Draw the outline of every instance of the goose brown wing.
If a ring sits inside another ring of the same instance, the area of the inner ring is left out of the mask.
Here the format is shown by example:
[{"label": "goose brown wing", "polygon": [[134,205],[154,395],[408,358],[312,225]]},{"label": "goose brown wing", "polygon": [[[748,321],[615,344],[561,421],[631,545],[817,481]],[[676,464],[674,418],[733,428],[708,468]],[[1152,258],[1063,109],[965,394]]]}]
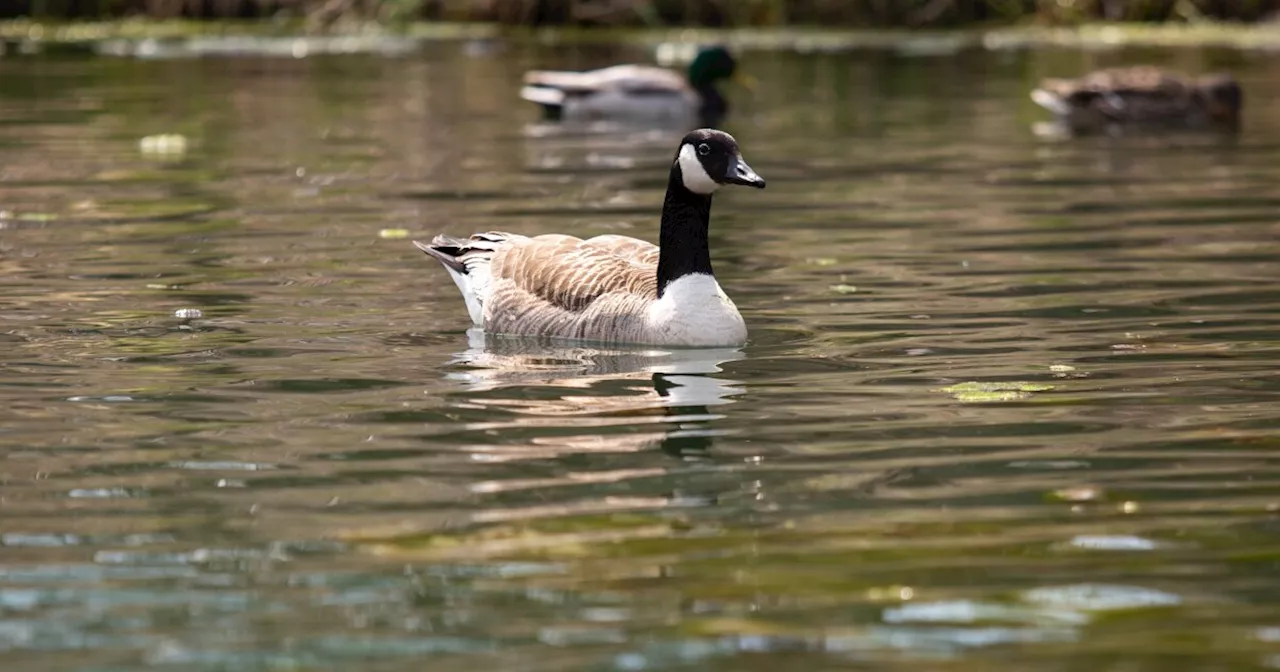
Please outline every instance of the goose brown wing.
[{"label": "goose brown wing", "polygon": [[656,267],[659,249],[653,244],[624,236],[608,235],[582,240],[572,236],[552,234],[519,240],[504,249],[493,259],[491,271],[495,281],[505,281],[566,311],[580,311],[605,294],[623,292],[649,299],[656,298]]}]

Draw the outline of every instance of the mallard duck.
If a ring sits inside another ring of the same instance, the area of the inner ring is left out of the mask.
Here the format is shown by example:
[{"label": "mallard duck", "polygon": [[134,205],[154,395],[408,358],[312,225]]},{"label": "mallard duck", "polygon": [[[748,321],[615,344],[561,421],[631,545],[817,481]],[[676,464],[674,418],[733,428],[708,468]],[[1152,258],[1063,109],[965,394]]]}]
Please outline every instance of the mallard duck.
[{"label": "mallard duck", "polygon": [[746,164],[733,137],[716,129],[700,129],[684,135],[672,163],[662,211],[658,245],[621,235],[603,235],[583,240],[569,235],[549,234],[532,237],[500,232],[476,233],[465,240],[438,234],[429,245],[414,241],[414,246],[442,263],[462,294],[473,323],[490,333],[538,336],[613,343],[695,347],[735,347],[744,344],[748,334],[739,311],[714,278],[709,250],[708,232],[712,195],[725,184],[765,188],[765,181]]},{"label": "mallard duck", "polygon": [[715,126],[727,113],[728,103],[714,85],[720,80],[734,78],[748,86],[748,80],[738,76],[737,61],[723,45],[702,48],[689,64],[686,78],[671,70],[647,65],[620,65],[584,72],[562,71],[530,71],[525,74],[521,97],[542,106],[545,118],[552,120],[622,120],[697,119],[702,125]]},{"label": "mallard duck", "polygon": [[1230,75],[1219,74],[1193,79],[1150,66],[1098,70],[1077,79],[1046,79],[1030,94],[1034,101],[1054,113],[1064,125],[1077,132],[1092,132],[1134,126],[1201,128],[1238,125],[1243,99],[1241,88]]}]

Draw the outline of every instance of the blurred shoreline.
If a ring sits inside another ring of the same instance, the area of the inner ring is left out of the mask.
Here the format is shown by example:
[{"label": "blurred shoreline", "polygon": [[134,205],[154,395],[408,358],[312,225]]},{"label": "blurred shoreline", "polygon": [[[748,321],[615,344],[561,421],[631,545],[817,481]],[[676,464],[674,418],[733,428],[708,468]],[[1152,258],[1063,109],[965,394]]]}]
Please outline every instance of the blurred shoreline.
[{"label": "blurred shoreline", "polygon": [[1270,51],[1280,49],[1280,23],[1248,24],[1213,22],[1192,24],[1090,23],[1072,26],[1015,25],[938,29],[874,29],[850,27],[630,28],[530,27],[484,22],[450,22],[418,21],[395,23],[342,21],[318,30],[302,21],[220,20],[158,20],[135,18],[111,21],[71,21],[16,19],[0,21],[0,54],[83,49],[111,54],[133,54],[157,47],[216,51],[303,50],[308,54],[404,51],[419,43],[450,40],[495,41],[535,45],[566,44],[652,46],[720,42],[742,51],[787,51],[835,53],[859,50],[887,50],[919,55],[954,53],[966,49],[1001,50],[1048,48],[1103,50],[1134,47],[1239,49]]},{"label": "blurred shoreline", "polygon": [[973,0],[681,0],[17,0],[0,4],[0,19],[70,20],[87,21],[145,18],[153,20],[231,20],[303,23],[308,30],[324,30],[341,23],[478,22],[519,26],[688,27],[726,28],[749,27],[946,28],[1001,25],[1069,26],[1098,21],[1191,24],[1207,22],[1257,23],[1275,22],[1280,15],[1280,0]]}]

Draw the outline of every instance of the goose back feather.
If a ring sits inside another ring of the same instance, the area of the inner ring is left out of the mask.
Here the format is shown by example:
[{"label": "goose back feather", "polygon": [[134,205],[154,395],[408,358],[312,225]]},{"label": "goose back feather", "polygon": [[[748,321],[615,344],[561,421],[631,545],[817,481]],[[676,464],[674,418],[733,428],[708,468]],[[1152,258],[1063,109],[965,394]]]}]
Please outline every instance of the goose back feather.
[{"label": "goose back feather", "polygon": [[471,318],[493,333],[534,334],[573,339],[628,342],[642,341],[648,304],[657,299],[656,267],[660,248],[648,242],[617,235],[603,235],[584,240],[564,234],[547,234],[531,237],[499,232],[474,234],[467,242],[439,235],[429,245],[415,244],[423,251],[442,262],[454,275],[460,266],[487,276],[484,286],[487,291],[478,296],[481,310]]}]

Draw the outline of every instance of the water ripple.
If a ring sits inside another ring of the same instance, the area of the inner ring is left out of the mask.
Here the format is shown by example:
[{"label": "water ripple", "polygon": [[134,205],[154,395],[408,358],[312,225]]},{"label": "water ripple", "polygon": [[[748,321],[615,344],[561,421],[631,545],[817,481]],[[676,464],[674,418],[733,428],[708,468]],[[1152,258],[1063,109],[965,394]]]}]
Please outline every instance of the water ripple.
[{"label": "water ripple", "polygon": [[[1124,664],[1136,669],[1276,667],[1277,443],[1278,267],[1276,66],[1264,58],[1185,50],[1150,56],[1197,72],[1230,65],[1250,92],[1241,135],[1041,139],[1033,133],[1027,82],[1135,56],[1036,50],[903,59],[888,53],[744,54],[762,88],[754,98],[735,91],[730,129],[770,185],[763,193],[719,193],[710,240],[718,278],[746,316],[753,337],[745,348],[699,351],[559,345],[483,334],[470,328],[453,284],[401,238],[486,230],[652,236],[677,131],[543,125],[513,100],[521,71],[649,58],[627,46],[523,47],[514,41],[500,58],[472,58],[458,43],[422,44],[419,56],[130,60],[73,55],[0,59],[0,179],[6,194],[0,218],[0,647],[13,668],[98,670],[419,669],[647,670],[1014,668]],[[139,140],[162,133],[187,138],[181,156],[140,155]]]}]

